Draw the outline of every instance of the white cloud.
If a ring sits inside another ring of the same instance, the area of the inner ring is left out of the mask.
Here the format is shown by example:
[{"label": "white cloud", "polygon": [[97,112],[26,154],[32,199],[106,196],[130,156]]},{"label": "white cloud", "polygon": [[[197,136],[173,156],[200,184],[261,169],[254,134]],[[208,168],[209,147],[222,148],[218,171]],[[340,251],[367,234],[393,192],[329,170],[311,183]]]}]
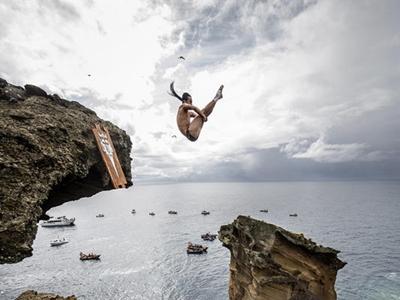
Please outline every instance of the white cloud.
[{"label": "white cloud", "polygon": [[[395,30],[386,19],[387,10],[379,9],[377,15],[373,4],[362,12],[353,4],[345,5],[327,1],[321,1],[293,19],[282,20],[282,37],[276,40],[259,40],[256,46],[199,70],[188,70],[182,77],[191,74],[188,88],[194,97],[195,104],[201,107],[209,100],[220,83],[225,83],[225,96],[205,125],[201,138],[202,142],[201,150],[191,153],[199,159],[203,153],[217,153],[221,157],[248,147],[269,148],[284,144],[294,139],[317,139],[323,135],[328,136],[330,130],[346,121],[354,120],[368,112],[386,109],[396,109],[398,87],[390,82],[394,75],[398,78],[399,71],[394,70],[389,72],[378,65],[396,61],[395,53],[399,50],[397,45],[385,42],[394,38]],[[344,153],[342,159],[347,160],[358,159],[356,153],[367,146],[369,133],[365,132],[364,143],[335,144],[336,150]],[[262,35],[265,29],[255,26],[256,35]],[[193,50],[196,56],[202,56],[202,47]],[[373,22],[368,19],[370,14],[375,14]],[[325,154],[329,151],[330,145],[323,148]],[[379,156],[372,155],[368,159],[374,159]],[[185,82],[185,78],[179,78],[177,82],[181,81]],[[218,143],[209,144],[211,140]],[[369,30],[363,33],[362,28]],[[371,40],[375,41],[371,48]],[[263,23],[260,16],[259,24]]]},{"label": "white cloud", "polygon": [[[93,109],[101,116],[128,130],[132,138],[137,167],[135,171],[139,178],[170,178],[210,172],[215,165],[235,163],[243,159],[246,170],[254,169],[258,161],[248,149],[262,150],[279,148],[294,159],[305,158],[322,162],[369,161],[384,159],[387,153],[398,151],[400,140],[378,138],[400,126],[399,122],[389,122],[383,119],[386,115],[397,116],[393,111],[398,111],[399,79],[400,48],[398,8],[396,2],[379,2],[289,1],[248,2],[230,1],[204,1],[149,4],[142,1],[94,1],[90,7],[78,0],[68,2],[56,1],[57,5],[39,1],[23,2],[0,2],[0,76],[18,84],[31,83],[44,85],[53,91],[79,101]],[[220,84],[225,84],[224,97],[216,106],[196,143],[189,142],[177,131],[175,115],[179,102],[166,94],[171,80],[175,80],[178,92],[188,91],[193,96],[194,104],[202,108],[211,100]],[[371,118],[378,126],[357,126],[360,120],[375,114],[381,117]],[[345,130],[343,123],[349,128],[358,127],[357,131]],[[186,61],[177,60],[180,55],[186,56]],[[371,135],[371,127],[377,128]]]},{"label": "white cloud", "polygon": [[[54,13],[54,7],[48,2],[34,1],[19,5],[14,9],[4,4],[3,20],[1,25],[7,28],[0,47],[1,53],[7,53],[0,62],[7,60],[11,66],[1,70],[1,75],[13,82],[23,83],[27,81],[47,85],[60,93],[77,92],[82,89],[89,89],[105,98],[112,99],[120,95],[118,102],[131,104],[141,100],[151,103],[150,95],[154,88],[154,84],[150,79],[159,60],[174,51],[176,44],[160,43],[174,31],[174,24],[167,20],[170,12],[169,6],[148,7],[144,2],[132,1],[94,2],[92,6],[86,8],[81,1],[73,1],[68,4],[79,12],[79,19],[69,19]],[[142,11],[147,11],[148,16],[143,17]],[[58,11],[64,11],[61,6]]]}]

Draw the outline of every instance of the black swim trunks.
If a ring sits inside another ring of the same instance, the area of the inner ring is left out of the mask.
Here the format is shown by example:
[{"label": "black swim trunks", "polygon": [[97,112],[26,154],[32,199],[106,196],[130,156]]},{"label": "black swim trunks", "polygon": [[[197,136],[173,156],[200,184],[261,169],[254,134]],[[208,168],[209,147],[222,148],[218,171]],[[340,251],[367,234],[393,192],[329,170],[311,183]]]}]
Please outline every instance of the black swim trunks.
[{"label": "black swim trunks", "polygon": [[197,140],[197,138],[192,136],[189,131],[187,131],[186,136],[189,140],[193,142]]}]

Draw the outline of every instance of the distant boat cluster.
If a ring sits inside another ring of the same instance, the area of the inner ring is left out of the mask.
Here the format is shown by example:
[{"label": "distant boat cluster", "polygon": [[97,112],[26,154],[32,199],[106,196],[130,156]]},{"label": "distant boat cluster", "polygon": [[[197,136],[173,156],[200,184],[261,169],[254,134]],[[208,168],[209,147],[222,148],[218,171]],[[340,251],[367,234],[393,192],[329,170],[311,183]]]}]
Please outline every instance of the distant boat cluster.
[{"label": "distant boat cluster", "polygon": [[[175,215],[179,214],[178,213],[178,212],[174,210],[170,210],[169,209],[168,214]],[[208,211],[204,210],[200,213],[203,215],[208,215],[211,213]],[[156,214],[156,213],[152,211],[150,212],[149,213],[150,216],[155,216]],[[132,209],[131,212],[132,214],[136,214],[136,210],[134,209]],[[104,216],[102,213],[101,216]],[[99,215],[95,216],[98,217],[99,217]]]},{"label": "distant boat cluster", "polygon": [[[75,218],[68,218],[65,216],[61,216],[59,217],[52,217],[48,220],[42,222],[41,227],[57,227],[74,226]],[[207,253],[208,247],[200,244],[194,244],[189,242],[186,249],[187,254],[202,254]],[[81,252],[79,257],[81,261],[88,260],[100,260],[100,254],[91,253],[85,254]],[[50,246],[60,246],[69,242],[66,238],[58,238],[50,241]],[[213,241],[217,238],[217,234],[212,234],[209,232],[201,235],[201,239],[205,241]],[[168,214],[177,216],[178,212],[174,210],[169,210]],[[96,218],[102,218],[106,216],[102,213],[96,214]],[[211,212],[204,210],[200,214],[206,216]],[[267,213],[270,211],[267,209],[260,209],[259,212]],[[296,213],[292,213],[288,215],[291,217],[296,217],[299,215]],[[149,214],[151,216],[156,216],[155,212],[150,211]],[[130,214],[136,214],[136,210],[132,209]]]},{"label": "distant boat cluster", "polygon": [[[52,217],[48,220],[42,222],[41,226],[44,227],[61,227],[74,226],[75,218],[66,218],[65,216],[61,216],[59,217]],[[99,260],[101,255],[93,253],[85,254],[81,252],[80,255],[80,260]],[[50,246],[52,247],[56,246],[60,246],[69,242],[66,238],[58,238],[50,241]],[[99,214],[95,216],[98,217],[104,217],[104,214]]]},{"label": "distant boat cluster", "polygon": [[[265,213],[268,213],[270,211],[267,209],[262,209],[258,211]],[[296,217],[299,215],[296,213],[292,213],[288,215],[291,217]]]},{"label": "distant boat cluster", "polygon": [[[57,227],[74,226],[75,218],[73,218],[69,219],[64,216],[59,216],[61,217],[52,217],[48,220],[43,222],[41,225],[43,227]],[[65,238],[59,239],[61,238],[58,238],[50,241],[50,245],[51,247],[58,246],[68,243],[68,240]]]}]

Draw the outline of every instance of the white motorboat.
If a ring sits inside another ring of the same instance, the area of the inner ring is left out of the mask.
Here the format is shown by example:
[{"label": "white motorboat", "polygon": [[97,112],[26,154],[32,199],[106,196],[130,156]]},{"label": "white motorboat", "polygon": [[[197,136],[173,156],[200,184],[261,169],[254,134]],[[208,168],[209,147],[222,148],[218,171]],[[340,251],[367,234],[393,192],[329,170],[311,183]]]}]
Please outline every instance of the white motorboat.
[{"label": "white motorboat", "polygon": [[53,217],[48,220],[43,222],[41,225],[43,227],[54,227],[69,226],[73,226],[74,224],[75,218],[71,218],[69,219],[64,216],[63,216],[55,218]]},{"label": "white motorboat", "polygon": [[50,241],[50,246],[58,246],[68,243],[68,240],[64,238],[60,239],[55,239]]}]

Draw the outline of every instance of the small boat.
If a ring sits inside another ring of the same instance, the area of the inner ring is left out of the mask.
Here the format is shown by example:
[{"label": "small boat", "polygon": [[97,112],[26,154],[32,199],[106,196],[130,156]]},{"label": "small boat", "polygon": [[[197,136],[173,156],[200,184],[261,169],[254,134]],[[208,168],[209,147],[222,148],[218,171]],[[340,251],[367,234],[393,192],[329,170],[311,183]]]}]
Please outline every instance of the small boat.
[{"label": "small boat", "polygon": [[297,213],[293,213],[295,214],[289,214],[290,217],[297,217],[298,216]]},{"label": "small boat", "polygon": [[268,209],[261,209],[260,212],[268,213]]},{"label": "small boat", "polygon": [[73,218],[69,219],[64,216],[63,216],[55,218],[53,217],[52,217],[48,220],[43,222],[41,225],[43,227],[56,227],[69,226],[73,226],[74,224],[75,218]]},{"label": "small boat", "polygon": [[175,214],[176,216],[177,212],[178,211],[174,211],[170,210],[169,212],[168,210],[168,214]]},{"label": "small boat", "polygon": [[99,214],[95,216],[98,218],[104,217],[104,214]]},{"label": "small boat", "polygon": [[208,211],[204,210],[200,213],[203,215],[208,215],[211,213]]},{"label": "small boat", "polygon": [[198,244],[193,244],[190,242],[189,241],[187,248],[187,254],[200,254],[207,253],[207,250],[208,248],[209,247]]},{"label": "small boat", "polygon": [[218,234],[210,234],[208,231],[208,233],[201,235],[201,238],[206,241],[214,241],[216,239],[217,235]]},{"label": "small boat", "polygon": [[149,215],[151,216],[155,216],[155,213],[154,212],[150,212]]},{"label": "small boat", "polygon": [[134,210],[133,208],[131,211],[132,214],[135,214],[136,212],[135,208]]},{"label": "small boat", "polygon": [[100,260],[100,255],[98,254],[91,253],[85,254],[81,252],[80,253],[80,260]]},{"label": "small boat", "polygon": [[68,240],[64,238],[60,239],[55,239],[50,241],[50,246],[58,246],[68,243]]}]

